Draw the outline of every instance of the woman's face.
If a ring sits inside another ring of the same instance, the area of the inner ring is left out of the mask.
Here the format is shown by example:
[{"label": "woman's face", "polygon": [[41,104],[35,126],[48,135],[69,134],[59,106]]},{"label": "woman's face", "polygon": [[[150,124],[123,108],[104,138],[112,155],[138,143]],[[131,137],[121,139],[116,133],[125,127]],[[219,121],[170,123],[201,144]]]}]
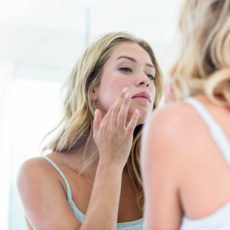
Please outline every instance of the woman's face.
[{"label": "woman's face", "polygon": [[138,109],[140,113],[138,124],[143,124],[147,116],[151,113],[155,97],[155,86],[154,82],[155,74],[155,68],[148,53],[139,45],[137,43],[129,42],[122,42],[114,47],[113,47],[111,56],[104,65],[100,83],[97,87],[94,88],[94,101],[96,102],[96,106],[103,112],[101,113],[106,113],[111,105],[113,104],[119,96],[123,88],[128,88],[131,100],[128,116],[128,120],[130,119],[133,112]]}]

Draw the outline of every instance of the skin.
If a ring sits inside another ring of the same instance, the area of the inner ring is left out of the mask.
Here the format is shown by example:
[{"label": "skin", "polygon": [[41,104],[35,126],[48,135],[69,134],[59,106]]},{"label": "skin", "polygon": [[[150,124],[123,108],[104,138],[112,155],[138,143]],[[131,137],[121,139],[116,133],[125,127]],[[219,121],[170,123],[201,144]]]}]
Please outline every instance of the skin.
[{"label": "skin", "polygon": [[132,98],[137,93],[145,91],[151,96],[151,101],[150,103],[142,98],[135,98],[130,101],[128,116],[128,121],[136,108],[140,111],[140,116],[137,124],[143,124],[146,118],[152,110],[155,94],[154,78],[155,74],[155,69],[147,52],[142,48],[138,44],[129,42],[124,42],[114,48],[111,56],[108,61],[104,65],[102,78],[99,86],[95,88],[94,94],[92,99],[97,103],[97,107],[102,111],[103,115],[115,101],[118,97],[123,88],[127,88],[129,92],[129,96]]},{"label": "skin", "polygon": [[171,69],[166,80],[164,88],[164,100],[165,104],[172,102],[174,102],[176,99],[175,94],[173,90],[173,84],[172,86],[173,78],[173,77],[176,71],[178,64],[178,62],[176,62]]},{"label": "skin", "polygon": [[[211,215],[230,201],[230,168],[223,157],[209,133],[207,127],[196,111],[188,104],[181,102],[174,102],[153,114],[149,122],[146,126],[144,132],[141,163],[143,176],[146,206],[145,211],[145,229],[158,230],[179,230],[183,215],[191,219],[199,219]],[[225,133],[229,141],[230,139],[230,113],[229,109],[215,105],[209,101],[207,97],[203,95],[199,95],[194,97],[204,105]]]},{"label": "skin", "polygon": [[[126,222],[139,219],[142,215],[137,205],[136,198],[137,194],[132,184],[125,167],[129,154],[132,142],[134,128],[143,122],[152,109],[155,95],[154,79],[150,79],[149,67],[154,75],[154,68],[148,66],[148,73],[146,68],[146,64],[152,65],[148,53],[135,43],[123,42],[114,47],[111,56],[104,65],[100,85],[94,88],[94,92],[91,99],[96,103],[98,109],[95,112],[95,116],[93,126],[93,137],[86,149],[86,154],[90,156],[98,148],[99,156],[99,160],[92,165],[85,171],[84,175],[78,175],[82,165],[82,149],[64,154],[55,152],[48,155],[60,168],[68,180],[71,187],[73,200],[77,206],[86,216],[82,225],[74,216],[67,202],[66,195],[66,188],[63,180],[58,173],[47,161],[42,158],[34,158],[26,161],[21,168],[18,177],[18,188],[25,211],[25,215],[28,225],[28,229],[56,229],[82,229],[80,230],[89,229],[100,230],[116,229],[116,222]],[[138,98],[132,99],[132,96],[143,91],[148,92],[151,98],[150,102],[149,100]],[[125,58],[118,58],[121,56],[126,56],[132,58],[132,60]]]}]

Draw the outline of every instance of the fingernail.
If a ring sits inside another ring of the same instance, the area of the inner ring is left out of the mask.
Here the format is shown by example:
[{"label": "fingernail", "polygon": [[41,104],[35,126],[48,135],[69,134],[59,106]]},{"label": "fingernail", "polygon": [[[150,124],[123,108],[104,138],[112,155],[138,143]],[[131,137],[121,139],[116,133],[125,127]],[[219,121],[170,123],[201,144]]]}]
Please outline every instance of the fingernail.
[{"label": "fingernail", "polygon": [[135,111],[135,114],[139,115],[137,114],[139,114],[139,110],[137,108]]},{"label": "fingernail", "polygon": [[125,98],[128,99],[129,97],[129,93],[128,91],[125,95]]},{"label": "fingernail", "polygon": [[124,93],[128,91],[128,87],[127,89],[126,87],[122,89],[123,94]]}]

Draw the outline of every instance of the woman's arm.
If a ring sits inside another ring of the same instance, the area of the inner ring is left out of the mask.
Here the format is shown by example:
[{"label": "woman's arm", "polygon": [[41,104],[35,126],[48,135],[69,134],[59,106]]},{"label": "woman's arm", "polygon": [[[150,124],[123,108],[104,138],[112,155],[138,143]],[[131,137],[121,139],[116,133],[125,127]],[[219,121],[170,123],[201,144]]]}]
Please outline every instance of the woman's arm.
[{"label": "woman's arm", "polygon": [[146,230],[178,230],[180,226],[182,215],[181,206],[179,196],[179,189],[180,167],[182,163],[180,157],[177,152],[179,148],[177,140],[178,139],[176,130],[174,128],[175,120],[178,120],[178,116],[176,117],[166,109],[164,109],[154,113],[152,116],[150,121],[146,125],[144,131],[141,156],[141,167],[143,175],[145,198],[144,225]]},{"label": "woman's arm", "polygon": [[56,171],[51,168],[49,163],[45,159],[41,158],[34,158],[26,161],[21,167],[18,176],[17,180],[18,188],[22,203],[24,208],[25,216],[27,220],[34,230],[41,230],[45,229],[56,230],[60,230],[64,229],[75,230],[80,229],[80,223],[75,217],[67,201],[66,193],[61,181],[57,177]]},{"label": "woman's arm", "polygon": [[118,167],[99,164],[97,170],[90,200],[83,224],[75,217],[67,201],[66,194],[61,182],[57,178],[56,171],[51,168],[48,162],[40,157],[26,161],[22,166],[18,178],[18,187],[20,195],[24,208],[26,218],[34,230],[60,230],[66,229],[71,230],[89,230],[94,229],[107,230],[116,228],[118,208],[121,187],[122,173],[122,169]]},{"label": "woman's arm", "polygon": [[89,227],[92,219],[96,225],[92,226],[94,230],[104,230],[116,229],[121,187],[121,185],[123,170],[125,166],[131,149],[133,137],[133,133],[136,126],[139,114],[139,113],[135,111],[131,119],[127,125],[127,116],[131,99],[127,90],[124,90],[116,102],[109,110],[103,119],[100,111],[96,109],[94,123],[94,139],[99,152],[99,162],[93,189],[89,205],[85,222],[87,222]]},{"label": "woman's arm", "polygon": [[138,112],[134,113],[130,121],[126,123],[130,101],[130,97],[126,95],[127,91],[124,91],[102,120],[101,112],[97,110],[94,122],[94,138],[98,148],[99,154],[99,161],[96,173],[90,200],[84,221],[81,225],[74,215],[68,204],[62,183],[57,178],[55,174],[50,171],[50,165],[43,159],[39,158],[30,160],[24,163],[18,176],[18,187],[27,218],[33,229],[49,229],[88,230],[94,229],[95,230],[114,230],[116,229],[122,177],[123,170],[128,158],[132,143],[133,133],[135,127],[138,119]]}]

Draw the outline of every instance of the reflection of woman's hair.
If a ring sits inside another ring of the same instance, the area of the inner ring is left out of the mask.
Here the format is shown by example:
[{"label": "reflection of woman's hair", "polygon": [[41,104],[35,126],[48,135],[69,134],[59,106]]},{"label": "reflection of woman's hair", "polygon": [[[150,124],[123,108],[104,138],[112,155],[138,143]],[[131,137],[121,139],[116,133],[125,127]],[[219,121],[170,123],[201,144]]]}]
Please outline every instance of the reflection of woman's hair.
[{"label": "reflection of woman's hair", "polygon": [[[101,76],[103,72],[103,66],[110,56],[114,46],[115,46],[122,42],[133,42],[139,44],[149,55],[153,64],[154,64],[156,72],[156,78],[155,82],[156,88],[156,96],[154,104],[154,107],[157,107],[160,101],[162,94],[162,78],[160,69],[150,45],[145,41],[137,38],[127,33],[120,32],[116,33],[111,33],[104,36],[90,46],[88,48],[84,53],[74,68],[65,86],[66,91],[66,95],[64,103],[64,116],[56,128],[49,133],[59,130],[59,134],[53,139],[49,145],[44,148],[56,152],[68,152],[80,149],[82,147],[86,147],[89,140],[92,135],[92,126],[95,108],[93,102],[90,100],[93,88],[99,84]],[[140,176],[139,161],[140,135],[142,127],[140,126],[136,128],[131,153],[127,164],[128,170],[136,189],[137,189],[139,195],[139,199],[143,198],[142,184]],[[90,158],[84,159],[83,167],[81,172],[91,164],[92,164],[99,154],[96,151]]]},{"label": "reflection of woman's hair", "polygon": [[176,65],[176,70],[173,77],[174,81],[174,87],[176,95],[181,98],[205,92],[214,103],[230,106],[230,0],[186,0],[182,8],[180,16],[179,25],[182,37],[182,47],[178,61]]}]

